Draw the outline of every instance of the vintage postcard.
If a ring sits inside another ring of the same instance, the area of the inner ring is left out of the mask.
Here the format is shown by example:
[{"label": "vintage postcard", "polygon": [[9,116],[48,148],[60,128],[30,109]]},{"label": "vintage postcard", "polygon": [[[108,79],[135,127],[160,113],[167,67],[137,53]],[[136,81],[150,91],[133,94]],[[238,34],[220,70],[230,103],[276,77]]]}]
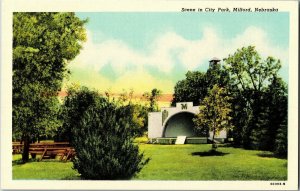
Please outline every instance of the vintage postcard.
[{"label": "vintage postcard", "polygon": [[1,189],[40,190],[249,190],[299,190],[298,152],[298,1],[211,1],[151,0],[97,1],[3,0],[1,6],[1,185]]}]

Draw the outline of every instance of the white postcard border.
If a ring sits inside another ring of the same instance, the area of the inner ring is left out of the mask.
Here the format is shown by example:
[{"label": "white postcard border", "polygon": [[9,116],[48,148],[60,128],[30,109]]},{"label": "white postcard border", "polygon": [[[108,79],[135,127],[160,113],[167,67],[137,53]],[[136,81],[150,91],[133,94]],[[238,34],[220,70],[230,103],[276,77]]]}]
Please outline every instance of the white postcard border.
[{"label": "white postcard border", "polygon": [[[57,189],[72,190],[76,189],[85,190],[103,189],[104,190],[195,190],[228,190],[294,190],[298,189],[298,85],[298,5],[297,1],[237,1],[193,1],[171,0],[158,0],[154,1],[146,0],[142,1],[132,0],[117,1],[91,0],[80,1],[80,0],[22,0],[2,0],[1,21],[1,41],[2,45],[1,56],[1,147],[1,188],[6,189]],[[12,126],[12,26],[12,12],[28,11],[32,12],[55,11],[61,12],[66,11],[91,12],[180,12],[182,8],[198,8],[202,7],[224,7],[265,8],[276,7],[282,12],[290,12],[289,71],[289,110],[288,121],[289,125],[288,134],[288,181],[82,181],[70,180],[66,181],[34,180],[12,180],[12,163],[11,148],[12,134],[11,130]],[[284,182],[285,186],[272,186],[269,182]]]}]

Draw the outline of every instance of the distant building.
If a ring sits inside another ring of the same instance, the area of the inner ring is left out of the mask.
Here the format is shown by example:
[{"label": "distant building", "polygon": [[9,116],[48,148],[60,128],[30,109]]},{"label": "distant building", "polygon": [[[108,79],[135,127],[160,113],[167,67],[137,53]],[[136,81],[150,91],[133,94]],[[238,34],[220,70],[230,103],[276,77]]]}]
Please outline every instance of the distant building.
[{"label": "distant building", "polygon": [[221,61],[219,58],[214,57],[210,60],[209,61],[209,67],[212,67],[217,64]]},{"label": "distant building", "polygon": [[[160,112],[150,112],[148,118],[148,138],[152,139],[153,138],[170,138],[180,136],[193,137],[197,137],[194,132],[193,129],[194,124],[192,120],[195,116],[195,115],[199,113],[199,106],[193,106],[193,102],[180,102],[176,103],[176,107],[162,107]],[[215,138],[223,139],[227,138],[227,132],[223,129],[218,136],[215,136]],[[212,133],[211,131],[209,137],[212,138]]]}]

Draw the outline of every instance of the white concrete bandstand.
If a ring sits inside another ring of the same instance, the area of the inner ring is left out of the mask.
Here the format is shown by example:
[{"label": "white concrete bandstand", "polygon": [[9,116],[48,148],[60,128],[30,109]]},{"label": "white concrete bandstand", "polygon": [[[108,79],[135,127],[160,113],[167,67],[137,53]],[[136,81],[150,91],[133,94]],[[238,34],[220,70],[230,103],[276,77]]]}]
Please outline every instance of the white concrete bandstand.
[{"label": "white concrete bandstand", "polygon": [[[180,136],[186,136],[187,138],[192,137],[197,137],[194,132],[193,129],[194,124],[192,120],[195,116],[195,115],[199,113],[199,106],[193,106],[193,102],[180,102],[176,103],[176,107],[162,107],[160,112],[150,112],[148,115],[148,138],[152,139],[153,138],[174,138]],[[227,138],[227,132],[223,129],[215,138],[223,139]],[[212,138],[212,132],[209,132],[209,138]]]}]

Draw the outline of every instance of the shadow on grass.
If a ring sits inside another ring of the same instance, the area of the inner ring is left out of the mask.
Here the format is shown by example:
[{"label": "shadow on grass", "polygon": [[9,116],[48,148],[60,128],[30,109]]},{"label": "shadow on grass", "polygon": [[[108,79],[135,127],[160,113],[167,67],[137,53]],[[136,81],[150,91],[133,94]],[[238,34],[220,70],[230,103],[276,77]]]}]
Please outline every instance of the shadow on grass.
[{"label": "shadow on grass", "polygon": [[210,156],[223,156],[228,154],[230,153],[225,153],[214,150],[208,150],[210,151],[200,152],[194,152],[193,151],[192,156],[199,156],[203,157]]},{"label": "shadow on grass", "polygon": [[[21,165],[25,164],[22,159],[18,159],[20,160],[13,160],[12,162],[12,166]],[[29,159],[28,162],[25,163],[35,162],[38,162],[38,159]]]},{"label": "shadow on grass", "polygon": [[218,147],[222,147],[229,148],[227,147],[236,148],[241,148],[241,146],[236,145],[232,143],[221,143],[223,144],[218,144]]},{"label": "shadow on grass", "polygon": [[[21,160],[23,159],[15,160],[12,161],[12,166],[21,165],[28,163],[37,162],[59,162],[63,163],[67,161],[62,161],[58,159],[54,159],[40,160],[40,158],[32,159],[32,158],[28,160],[29,161],[25,163]],[[67,162],[69,162],[68,160]]]},{"label": "shadow on grass", "polygon": [[79,175],[77,176],[67,176],[63,178],[60,179],[62,180],[83,180]]},{"label": "shadow on grass", "polygon": [[16,160],[12,161],[12,166],[21,165],[25,163],[20,159],[21,160]]},{"label": "shadow on grass", "polygon": [[257,156],[267,158],[274,158],[283,159],[287,159],[287,157],[285,156],[281,156],[275,155],[275,154],[271,152],[264,151],[262,152],[257,154]]}]

